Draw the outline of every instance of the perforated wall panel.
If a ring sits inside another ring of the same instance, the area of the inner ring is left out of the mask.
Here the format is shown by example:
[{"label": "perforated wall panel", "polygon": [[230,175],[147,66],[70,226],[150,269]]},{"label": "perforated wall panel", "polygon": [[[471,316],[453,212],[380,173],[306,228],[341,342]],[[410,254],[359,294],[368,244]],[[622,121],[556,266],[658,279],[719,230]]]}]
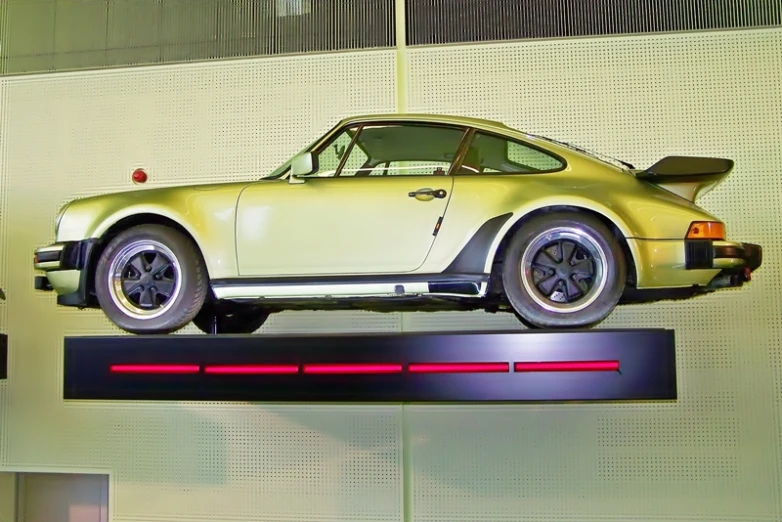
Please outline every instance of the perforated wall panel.
[{"label": "perforated wall panel", "polygon": [[[544,519],[579,520],[780,520],[782,376],[779,345],[782,331],[779,273],[781,248],[779,202],[782,195],[782,89],[782,32],[776,29],[744,32],[634,37],[409,50],[408,110],[496,118],[516,127],[581,145],[646,167],[666,155],[683,154],[731,157],[738,163],[733,175],[699,203],[727,221],[729,236],[765,245],[764,267],[750,287],[686,302],[620,308],[602,327],[665,327],[677,329],[679,401],[663,405],[410,408],[406,421],[410,436],[413,520],[423,521]],[[405,315],[404,330],[515,327],[511,317],[441,313]]]},{"label": "perforated wall panel", "polygon": [[[39,295],[32,289],[32,249],[53,239],[53,217],[62,203],[77,196],[132,189],[131,172],[140,165],[149,171],[148,187],[208,181],[253,180],[266,174],[344,117],[353,112],[395,111],[395,56],[387,51],[356,54],[255,60],[92,73],[75,73],[9,79],[2,109],[5,186],[2,219],[13,221],[1,252],[8,266],[9,326],[12,339],[12,388],[3,410],[6,419],[0,429],[7,451],[6,464],[15,468],[110,471],[112,520],[401,520],[401,410],[393,407],[293,407],[226,404],[64,404],[62,400],[62,340],[64,335],[120,334],[98,313],[56,309],[53,296]],[[264,327],[266,332],[370,331],[399,331],[400,315],[324,314],[281,314]]]}]

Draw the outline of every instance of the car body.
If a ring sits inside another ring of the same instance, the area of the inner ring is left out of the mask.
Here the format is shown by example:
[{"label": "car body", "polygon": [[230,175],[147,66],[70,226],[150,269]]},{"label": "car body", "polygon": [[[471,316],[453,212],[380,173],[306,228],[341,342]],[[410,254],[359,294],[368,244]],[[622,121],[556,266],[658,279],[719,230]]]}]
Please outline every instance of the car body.
[{"label": "car body", "polygon": [[597,325],[619,304],[686,298],[746,283],[762,261],[761,246],[727,239],[723,222],[695,204],[696,199],[719,184],[734,168],[731,159],[668,156],[646,170],[550,139],[534,136],[493,121],[444,115],[380,114],[345,119],[269,175],[246,181],[132,190],[74,200],[61,209],[56,218],[56,242],[35,251],[36,289],[56,291],[58,305],[102,309],[117,326],[133,333],[170,333],[193,321],[204,332],[250,333],[258,328],[272,312],[302,309],[353,309],[379,311],[483,310],[513,312],[526,325],[547,328],[576,328]]}]

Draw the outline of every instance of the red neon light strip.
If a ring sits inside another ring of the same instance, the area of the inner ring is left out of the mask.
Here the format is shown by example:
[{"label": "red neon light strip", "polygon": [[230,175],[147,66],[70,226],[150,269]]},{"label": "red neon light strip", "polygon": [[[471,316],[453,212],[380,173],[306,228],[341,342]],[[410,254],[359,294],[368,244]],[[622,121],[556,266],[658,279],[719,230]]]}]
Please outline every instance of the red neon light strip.
[{"label": "red neon light strip", "polygon": [[584,372],[593,371],[597,372],[602,371],[608,372],[613,371],[619,371],[619,361],[554,361],[550,362],[516,362],[514,365],[514,372]]},{"label": "red neon light strip", "polygon": [[252,374],[270,375],[271,374],[294,374],[298,373],[299,369],[298,365],[233,365],[229,366],[207,366],[204,373],[213,374],[229,374],[233,375]]},{"label": "red neon light strip", "polygon": [[510,363],[464,363],[458,362],[456,363],[420,363],[410,364],[408,370],[412,373],[502,373],[510,371]]},{"label": "red neon light strip", "polygon": [[[619,360],[607,361],[570,361],[518,362],[514,363],[514,372],[614,372],[620,369]],[[408,366],[409,373],[501,373],[510,371],[510,364],[497,362],[479,363],[415,363]],[[404,370],[401,364],[356,363],[354,364],[309,364],[304,366],[303,371],[307,374],[381,374],[400,373]],[[177,364],[115,364],[110,367],[111,373],[160,374],[185,374],[198,373],[201,369],[200,365]],[[234,375],[249,374],[269,375],[274,374],[296,374],[299,370],[298,365],[227,365],[205,367],[205,373]]]},{"label": "red neon light strip", "polygon": [[402,372],[402,364],[371,364],[314,364],[304,365],[304,373],[313,374],[377,374],[398,373]]},{"label": "red neon light strip", "polygon": [[197,373],[200,371],[200,366],[196,365],[170,364],[172,365],[150,364],[118,364],[110,366],[110,371],[114,373],[168,374]]}]

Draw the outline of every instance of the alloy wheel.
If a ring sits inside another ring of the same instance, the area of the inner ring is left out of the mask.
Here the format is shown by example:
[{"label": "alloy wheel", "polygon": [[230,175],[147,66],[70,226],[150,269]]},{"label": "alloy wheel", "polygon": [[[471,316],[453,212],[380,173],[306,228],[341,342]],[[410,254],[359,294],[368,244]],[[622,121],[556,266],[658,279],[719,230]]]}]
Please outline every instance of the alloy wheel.
[{"label": "alloy wheel", "polygon": [[138,319],[150,319],[158,317],[172,307],[181,290],[182,284],[182,274],[179,262],[171,250],[160,242],[149,240],[138,240],[125,245],[114,257],[108,271],[110,296],[117,307],[130,317]]},{"label": "alloy wheel", "polygon": [[583,310],[597,299],[607,283],[607,264],[605,252],[595,239],[577,228],[559,227],[548,230],[534,238],[525,250],[520,263],[521,279],[526,291],[537,304],[548,311],[567,314]]}]

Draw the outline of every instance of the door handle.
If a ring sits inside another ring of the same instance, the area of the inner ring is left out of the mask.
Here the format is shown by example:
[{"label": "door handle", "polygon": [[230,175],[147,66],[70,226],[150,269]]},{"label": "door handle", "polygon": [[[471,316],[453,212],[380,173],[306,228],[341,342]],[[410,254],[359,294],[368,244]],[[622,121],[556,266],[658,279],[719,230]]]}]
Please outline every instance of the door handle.
[{"label": "door handle", "polygon": [[442,199],[446,197],[448,193],[443,189],[439,189],[423,188],[416,191],[407,193],[409,197],[418,199],[424,201],[428,201],[434,198]]}]

